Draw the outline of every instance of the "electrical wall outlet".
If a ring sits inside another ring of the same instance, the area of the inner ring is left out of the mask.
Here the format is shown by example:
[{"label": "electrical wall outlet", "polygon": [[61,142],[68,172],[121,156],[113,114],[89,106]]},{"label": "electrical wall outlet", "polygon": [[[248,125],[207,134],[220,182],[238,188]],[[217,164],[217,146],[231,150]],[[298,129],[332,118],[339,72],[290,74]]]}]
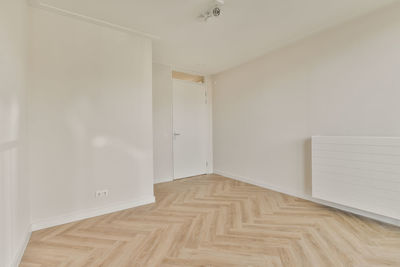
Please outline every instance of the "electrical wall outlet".
[{"label": "electrical wall outlet", "polygon": [[109,191],[107,190],[100,190],[95,192],[95,197],[97,198],[101,198],[108,197],[109,193]]}]

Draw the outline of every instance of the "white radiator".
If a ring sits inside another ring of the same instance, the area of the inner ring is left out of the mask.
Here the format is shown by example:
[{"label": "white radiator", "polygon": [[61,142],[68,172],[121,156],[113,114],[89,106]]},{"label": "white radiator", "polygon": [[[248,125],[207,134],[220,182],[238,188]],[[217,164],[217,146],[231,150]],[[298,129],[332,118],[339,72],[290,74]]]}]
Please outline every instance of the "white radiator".
[{"label": "white radiator", "polygon": [[400,219],[400,138],[394,137],[347,137],[317,136],[312,138],[312,196],[315,198],[370,212],[381,215],[397,219]]}]

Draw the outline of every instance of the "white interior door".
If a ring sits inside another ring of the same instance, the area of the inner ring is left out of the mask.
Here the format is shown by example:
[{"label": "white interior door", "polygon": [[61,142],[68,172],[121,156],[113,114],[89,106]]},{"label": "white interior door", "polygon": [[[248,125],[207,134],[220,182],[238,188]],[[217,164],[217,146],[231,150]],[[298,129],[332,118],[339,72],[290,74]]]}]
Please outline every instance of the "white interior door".
[{"label": "white interior door", "polygon": [[207,115],[205,91],[205,85],[186,81],[174,80],[173,85],[173,133],[174,143],[173,147],[174,161],[174,179],[182,178],[205,174],[207,170],[206,162],[207,158]]}]

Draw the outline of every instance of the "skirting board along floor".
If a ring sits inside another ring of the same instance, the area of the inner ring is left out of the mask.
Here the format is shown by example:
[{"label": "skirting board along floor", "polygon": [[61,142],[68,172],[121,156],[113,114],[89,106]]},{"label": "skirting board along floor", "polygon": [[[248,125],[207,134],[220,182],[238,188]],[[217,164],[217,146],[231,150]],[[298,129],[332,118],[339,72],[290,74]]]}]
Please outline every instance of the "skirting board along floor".
[{"label": "skirting board along floor", "polygon": [[36,266],[112,266],[149,266],[289,266],[400,266],[400,228],[379,222],[249,184],[216,175],[207,175],[155,185],[156,203],[34,232],[21,263],[21,267]]},{"label": "skirting board along floor", "polygon": [[356,214],[362,216],[400,227],[400,221],[395,219],[380,215],[341,205],[318,199],[313,198],[310,196],[305,195],[301,193],[289,191],[279,187],[274,186],[261,182],[257,181],[254,179],[246,178],[242,176],[235,175],[225,171],[215,170],[215,174],[216,174],[233,179],[265,188],[271,190],[292,196],[300,198],[320,204],[327,206]]},{"label": "skirting board along floor", "polygon": [[173,181],[173,178],[166,178],[162,179],[154,179],[154,184],[165,183],[165,182],[169,182]]},{"label": "skirting board along floor", "polygon": [[89,209],[75,212],[55,217],[39,220],[32,224],[32,231],[35,231],[55,226],[62,225],[68,223],[85,219],[98,216],[115,212],[136,207],[156,202],[154,196],[149,196],[129,201],[124,201],[110,204],[106,206]]}]

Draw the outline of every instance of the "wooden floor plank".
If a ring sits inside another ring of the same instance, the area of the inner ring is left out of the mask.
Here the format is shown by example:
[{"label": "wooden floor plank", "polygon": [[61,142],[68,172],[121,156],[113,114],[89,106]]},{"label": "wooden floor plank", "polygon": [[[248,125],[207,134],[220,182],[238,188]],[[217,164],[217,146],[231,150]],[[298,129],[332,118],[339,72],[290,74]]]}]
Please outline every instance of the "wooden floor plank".
[{"label": "wooden floor plank", "polygon": [[33,233],[21,263],[21,267],[103,266],[283,266],[400,266],[400,228],[399,228],[258,187],[216,175],[206,175],[155,185],[156,204],[136,208],[39,231]]}]

